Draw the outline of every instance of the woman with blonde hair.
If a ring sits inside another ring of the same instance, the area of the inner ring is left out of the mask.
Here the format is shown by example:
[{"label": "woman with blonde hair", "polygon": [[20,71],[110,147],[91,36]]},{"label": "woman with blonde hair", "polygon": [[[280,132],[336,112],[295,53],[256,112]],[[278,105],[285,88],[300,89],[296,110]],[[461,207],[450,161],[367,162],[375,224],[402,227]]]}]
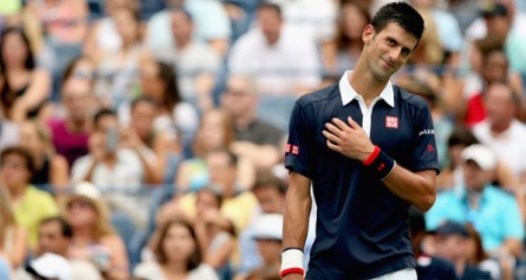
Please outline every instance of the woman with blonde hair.
[{"label": "woman with blonde hair", "polygon": [[20,125],[20,144],[24,147],[31,153],[33,160],[35,169],[30,182],[37,187],[51,185],[55,191],[61,188],[68,186],[69,182],[69,169],[67,161],[64,157],[56,153],[53,146],[50,133],[47,127],[36,121],[26,121]]},{"label": "woman with blonde hair", "polygon": [[88,183],[80,183],[75,187],[73,195],[66,200],[65,207],[65,215],[72,227],[73,233],[72,244],[69,251],[70,258],[92,262],[106,278],[113,279],[129,279],[128,264],[128,259],[125,246],[121,237],[116,234],[110,223],[108,209],[102,200],[100,192],[92,185]]},{"label": "woman with blonde hair", "polygon": [[25,230],[16,223],[8,191],[4,188],[0,186],[0,261],[6,262],[13,270],[22,265],[26,255],[27,245],[27,234]]}]

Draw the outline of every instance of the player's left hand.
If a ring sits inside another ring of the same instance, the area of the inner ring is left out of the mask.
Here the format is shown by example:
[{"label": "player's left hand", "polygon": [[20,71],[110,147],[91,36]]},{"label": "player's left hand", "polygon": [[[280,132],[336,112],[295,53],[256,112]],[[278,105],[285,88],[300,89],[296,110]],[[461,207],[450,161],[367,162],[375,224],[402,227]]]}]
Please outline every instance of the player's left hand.
[{"label": "player's left hand", "polygon": [[354,121],[351,117],[348,117],[347,123],[337,118],[334,118],[329,122],[325,124],[325,129],[322,133],[327,139],[327,146],[332,150],[340,153],[348,157],[362,161],[366,159],[374,150],[374,146],[370,139],[361,126]]}]

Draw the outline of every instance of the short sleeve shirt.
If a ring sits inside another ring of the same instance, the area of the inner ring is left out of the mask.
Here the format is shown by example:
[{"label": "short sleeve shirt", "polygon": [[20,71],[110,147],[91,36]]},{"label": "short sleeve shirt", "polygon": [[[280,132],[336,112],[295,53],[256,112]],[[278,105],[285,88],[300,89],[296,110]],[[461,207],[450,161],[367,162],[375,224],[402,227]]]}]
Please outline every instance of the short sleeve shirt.
[{"label": "short sleeve shirt", "polygon": [[48,193],[37,189],[33,186],[28,186],[22,199],[15,205],[14,210],[15,219],[17,223],[27,230],[30,247],[34,249],[37,244],[38,234],[38,226],[43,219],[59,214],[58,206],[52,196]]},{"label": "short sleeve shirt", "polygon": [[378,146],[401,166],[415,172],[430,169],[438,170],[436,147],[432,119],[427,105],[424,100],[389,84],[390,97],[378,100],[371,108],[366,119],[362,113],[358,99],[354,98],[347,103],[343,102],[342,86],[337,84],[299,98],[292,112],[289,129],[289,137],[286,148],[285,165],[288,169],[311,179],[315,199],[318,207],[317,216],[316,240],[313,245],[306,279],[368,279],[406,268],[415,266],[409,234],[408,213],[410,204],[394,194],[377,178],[368,172],[360,162],[333,151],[326,146],[326,139],[322,133],[325,124],[333,118],[338,118],[346,122],[349,116],[359,124],[367,126],[368,133],[373,143]]}]

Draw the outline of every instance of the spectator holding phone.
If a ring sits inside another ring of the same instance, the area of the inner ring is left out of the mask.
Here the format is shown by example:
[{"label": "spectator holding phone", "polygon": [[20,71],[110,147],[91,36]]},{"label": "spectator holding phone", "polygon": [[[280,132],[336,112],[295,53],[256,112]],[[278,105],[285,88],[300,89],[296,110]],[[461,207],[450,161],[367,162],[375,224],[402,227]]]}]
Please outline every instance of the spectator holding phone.
[{"label": "spectator holding phone", "polygon": [[78,183],[84,181],[90,182],[103,191],[119,192],[112,195],[110,202],[113,206],[135,218],[138,225],[142,225],[146,220],[146,213],[137,213],[136,209],[141,202],[141,198],[131,196],[130,192],[134,193],[152,177],[155,164],[155,155],[149,150],[141,149],[140,141],[127,133],[121,132],[115,111],[107,109],[102,109],[94,115],[93,132],[89,140],[89,154],[78,159],[74,164],[72,170],[72,183]]}]

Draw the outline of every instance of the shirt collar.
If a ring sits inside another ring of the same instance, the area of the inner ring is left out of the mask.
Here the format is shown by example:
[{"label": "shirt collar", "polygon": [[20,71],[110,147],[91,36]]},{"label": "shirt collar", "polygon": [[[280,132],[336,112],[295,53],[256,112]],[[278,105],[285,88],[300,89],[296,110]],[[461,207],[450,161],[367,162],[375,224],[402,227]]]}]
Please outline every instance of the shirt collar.
[{"label": "shirt collar", "polygon": [[[349,82],[348,76],[352,74],[352,71],[346,71],[343,75],[339,82],[339,88],[343,107],[349,103],[359,95],[352,87]],[[392,107],[395,107],[394,98],[394,92],[393,87],[390,81],[389,81],[378,97],[379,99],[383,99],[386,103]]]}]

